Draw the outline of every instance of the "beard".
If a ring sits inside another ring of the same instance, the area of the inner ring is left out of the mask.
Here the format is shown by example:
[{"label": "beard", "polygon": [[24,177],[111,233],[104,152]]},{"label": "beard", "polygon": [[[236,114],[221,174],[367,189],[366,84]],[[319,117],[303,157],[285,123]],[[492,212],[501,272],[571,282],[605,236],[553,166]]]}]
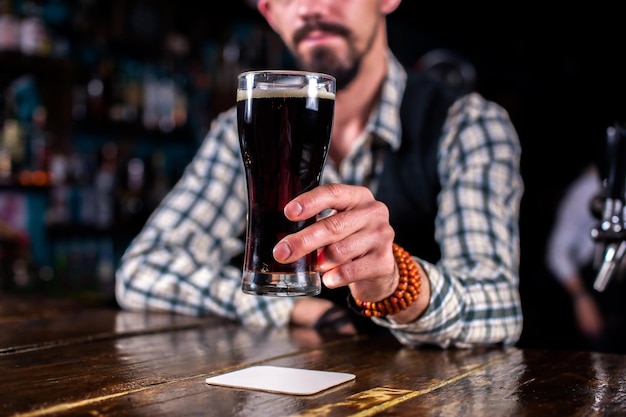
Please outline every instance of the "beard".
[{"label": "beard", "polygon": [[333,51],[324,47],[314,49],[309,60],[298,59],[300,67],[310,71],[325,73],[336,77],[336,91],[340,91],[348,86],[355,78],[359,71],[361,63],[361,57],[356,55],[353,50],[345,63],[339,59]]},{"label": "beard", "polygon": [[373,34],[365,51],[360,54],[354,46],[355,42],[349,29],[343,26],[326,22],[318,21],[309,23],[294,33],[293,44],[296,45],[312,31],[319,30],[336,34],[345,38],[349,48],[348,56],[344,57],[340,57],[331,49],[321,46],[314,49],[308,58],[296,54],[296,59],[300,68],[308,71],[321,72],[334,76],[336,79],[336,91],[340,91],[345,88],[353,81],[360,70],[363,54],[368,51],[373,41],[374,36]]}]

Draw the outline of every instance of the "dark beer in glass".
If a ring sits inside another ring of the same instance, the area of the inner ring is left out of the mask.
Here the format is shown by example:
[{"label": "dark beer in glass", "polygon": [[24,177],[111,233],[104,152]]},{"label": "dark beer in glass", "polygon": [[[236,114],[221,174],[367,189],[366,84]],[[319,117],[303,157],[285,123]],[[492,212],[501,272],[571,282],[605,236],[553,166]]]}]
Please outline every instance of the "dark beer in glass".
[{"label": "dark beer in glass", "polygon": [[316,253],[311,253],[293,263],[283,264],[273,259],[273,248],[284,236],[294,233],[315,222],[315,217],[301,222],[290,222],[283,214],[283,207],[296,196],[319,185],[329,147],[334,113],[335,81],[333,77],[324,74],[295,71],[250,71],[239,75],[237,97],[237,120],[242,157],[245,168],[248,197],[248,212],[242,290],[247,293],[261,295],[288,296],[315,295],[321,291],[321,280],[318,270]]}]

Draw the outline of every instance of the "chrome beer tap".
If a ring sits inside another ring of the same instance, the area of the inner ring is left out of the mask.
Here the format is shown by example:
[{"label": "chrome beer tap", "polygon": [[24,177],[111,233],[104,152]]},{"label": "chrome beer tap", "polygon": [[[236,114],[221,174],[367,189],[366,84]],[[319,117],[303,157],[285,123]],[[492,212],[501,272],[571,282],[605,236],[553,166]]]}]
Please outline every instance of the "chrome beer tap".
[{"label": "chrome beer tap", "polygon": [[611,279],[615,274],[616,269],[621,262],[626,250],[625,196],[626,168],[626,132],[622,126],[616,123],[615,125],[607,128],[607,146],[606,150],[607,160],[607,176],[603,183],[603,194],[604,202],[599,225],[591,231],[591,235],[596,243],[596,261],[599,268],[594,284],[594,289],[600,292],[604,290]]}]

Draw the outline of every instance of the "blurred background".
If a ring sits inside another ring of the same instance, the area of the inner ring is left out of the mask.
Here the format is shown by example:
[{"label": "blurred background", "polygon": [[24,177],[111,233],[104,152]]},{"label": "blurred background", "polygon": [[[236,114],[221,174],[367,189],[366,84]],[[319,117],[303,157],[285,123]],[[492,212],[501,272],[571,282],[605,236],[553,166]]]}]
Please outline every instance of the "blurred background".
[{"label": "blurred background", "polygon": [[[30,293],[100,299],[113,302],[113,274],[122,252],[155,206],[180,175],[217,113],[233,105],[236,73],[249,68],[289,66],[293,65],[281,42],[252,6],[253,1],[197,2],[163,0],[0,0],[0,292]],[[555,13],[512,6],[505,11],[445,4],[415,6],[407,0],[389,18],[389,41],[400,62],[418,71],[430,71],[463,89],[475,90],[506,107],[518,130],[523,148],[522,171],[527,188],[522,204],[522,253],[521,286],[525,323],[521,346],[573,347],[575,331],[569,299],[545,267],[545,241],[554,221],[556,204],[581,169],[600,155],[608,126],[626,119],[626,86],[620,61],[624,38],[614,12],[600,10],[597,19],[587,9]]]}]

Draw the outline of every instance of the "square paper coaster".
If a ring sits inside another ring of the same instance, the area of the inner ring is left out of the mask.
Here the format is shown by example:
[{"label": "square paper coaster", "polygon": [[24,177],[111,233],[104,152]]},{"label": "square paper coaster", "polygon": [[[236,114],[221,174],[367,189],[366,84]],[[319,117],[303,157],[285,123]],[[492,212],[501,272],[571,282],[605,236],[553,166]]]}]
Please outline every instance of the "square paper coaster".
[{"label": "square paper coaster", "polygon": [[298,395],[310,395],[351,380],[355,379],[355,375],[346,373],[271,366],[253,366],[247,368],[207,378],[206,383],[212,385],[217,385],[279,393]]}]

